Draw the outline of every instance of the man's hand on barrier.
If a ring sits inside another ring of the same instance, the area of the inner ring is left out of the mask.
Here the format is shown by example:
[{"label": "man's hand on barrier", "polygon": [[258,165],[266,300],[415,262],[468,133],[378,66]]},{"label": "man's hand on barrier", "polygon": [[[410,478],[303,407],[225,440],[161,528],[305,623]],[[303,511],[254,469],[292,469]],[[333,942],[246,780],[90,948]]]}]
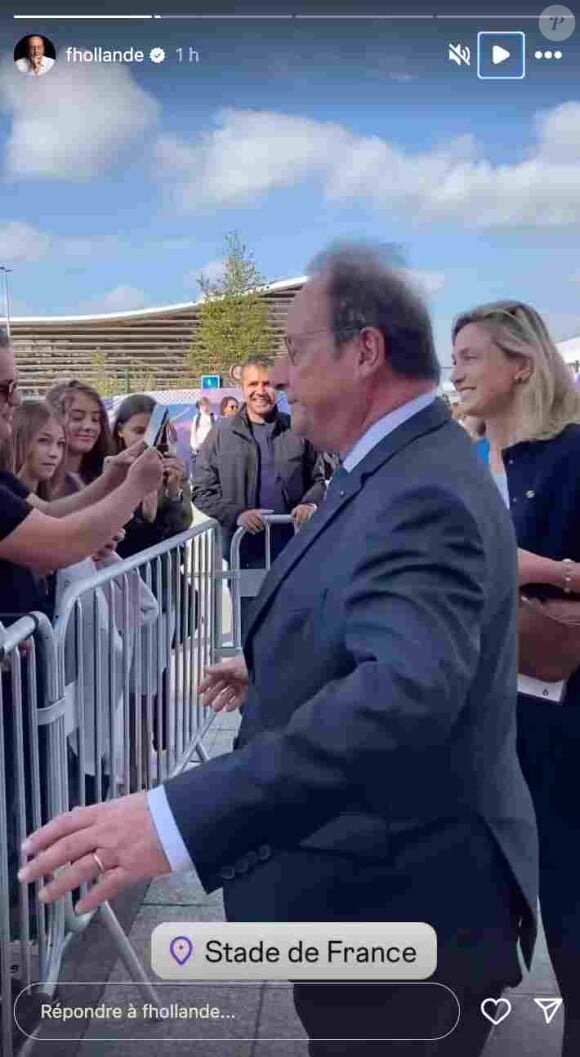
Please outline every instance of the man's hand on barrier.
[{"label": "man's hand on barrier", "polygon": [[64,867],[40,892],[41,901],[49,903],[78,888],[83,883],[95,882],[87,894],[74,908],[80,914],[90,911],[131,885],[171,872],[171,866],[161,847],[147,801],[147,793],[141,792],[100,804],[79,808],[60,816],[32,834],[24,844],[22,850],[31,860],[19,871],[18,878],[23,883],[30,883],[47,877]]},{"label": "man's hand on barrier", "polygon": [[233,657],[206,669],[199,687],[204,705],[212,708],[215,713],[223,710],[229,712],[241,707],[245,700],[249,682],[249,677],[244,657]]},{"label": "man's hand on barrier", "polygon": [[316,504],[300,504],[292,510],[291,515],[296,526],[299,527],[306,523],[314,513],[317,508]]},{"label": "man's hand on barrier", "polygon": [[161,456],[155,448],[149,447],[131,465],[128,472],[128,481],[135,485],[142,497],[158,490],[161,485],[163,476],[163,461]]},{"label": "man's hand on barrier", "polygon": [[262,517],[262,511],[258,509],[251,509],[240,514],[237,520],[237,525],[244,528],[252,534],[257,534],[265,530],[265,524]]},{"label": "man's hand on barrier", "polygon": [[145,441],[141,440],[115,455],[105,458],[103,468],[103,474],[109,482],[112,490],[122,484],[126,479],[129,469],[139,456],[141,456],[146,449]]}]

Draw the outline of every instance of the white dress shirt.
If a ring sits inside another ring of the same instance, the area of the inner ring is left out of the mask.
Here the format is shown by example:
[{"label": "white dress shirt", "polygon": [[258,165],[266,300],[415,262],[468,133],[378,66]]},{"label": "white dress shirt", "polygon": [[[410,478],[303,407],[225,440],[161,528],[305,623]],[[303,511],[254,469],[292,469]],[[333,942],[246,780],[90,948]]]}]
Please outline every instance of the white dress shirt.
[{"label": "white dress shirt", "polygon": [[38,70],[36,71],[27,57],[22,58],[16,61],[16,65],[19,71],[30,76],[41,76],[50,70],[55,65],[55,60],[44,55],[40,62]]},{"label": "white dress shirt", "polygon": [[[432,404],[436,398],[436,390],[432,390],[388,413],[375,422],[359,439],[345,456],[342,465],[344,470],[350,472],[389,434],[412,417]],[[193,868],[193,863],[170,808],[163,784],[148,792],[148,806],[161,844],[174,872],[185,871]]]}]

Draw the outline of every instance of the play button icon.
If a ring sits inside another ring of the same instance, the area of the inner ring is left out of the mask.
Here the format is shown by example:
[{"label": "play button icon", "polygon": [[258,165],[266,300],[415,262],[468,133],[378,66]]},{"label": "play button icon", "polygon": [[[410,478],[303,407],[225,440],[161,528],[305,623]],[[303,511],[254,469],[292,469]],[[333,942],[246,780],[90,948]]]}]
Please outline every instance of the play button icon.
[{"label": "play button icon", "polygon": [[494,45],[492,49],[492,64],[497,65],[504,62],[511,57],[510,51],[499,45]]},{"label": "play button icon", "polygon": [[479,79],[523,79],[525,75],[525,34],[521,32],[507,32],[478,32],[477,71]]}]

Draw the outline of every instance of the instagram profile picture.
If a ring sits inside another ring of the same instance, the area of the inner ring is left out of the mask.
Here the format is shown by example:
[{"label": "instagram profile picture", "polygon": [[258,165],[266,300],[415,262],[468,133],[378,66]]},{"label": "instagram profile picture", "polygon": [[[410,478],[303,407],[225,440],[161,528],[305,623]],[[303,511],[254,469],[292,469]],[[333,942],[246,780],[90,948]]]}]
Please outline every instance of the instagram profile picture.
[{"label": "instagram profile picture", "polygon": [[52,42],[45,36],[38,34],[31,34],[18,41],[14,50],[14,61],[17,68],[21,73],[31,76],[40,76],[50,71],[56,62],[56,50]]}]

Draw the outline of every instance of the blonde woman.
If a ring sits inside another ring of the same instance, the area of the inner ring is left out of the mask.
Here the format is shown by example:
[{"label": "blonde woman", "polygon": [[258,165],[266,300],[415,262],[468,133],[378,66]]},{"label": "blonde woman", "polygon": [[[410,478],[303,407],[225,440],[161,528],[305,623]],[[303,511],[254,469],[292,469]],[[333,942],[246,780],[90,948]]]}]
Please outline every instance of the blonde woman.
[{"label": "blonde woman", "polygon": [[[532,307],[518,302],[500,302],[476,308],[455,321],[452,379],[465,414],[481,418],[485,422],[491,471],[511,513],[519,546],[519,581],[533,597],[559,597],[567,589],[580,598],[580,400],[569,370],[555,346],[540,315]],[[541,907],[550,955],[565,1005],[564,1057],[580,1054],[580,801],[578,777],[580,758],[580,668],[563,687],[551,687],[552,699],[541,698],[535,681],[518,682],[527,692],[518,694],[518,745],[521,764],[535,804],[540,838],[540,889]]]}]

